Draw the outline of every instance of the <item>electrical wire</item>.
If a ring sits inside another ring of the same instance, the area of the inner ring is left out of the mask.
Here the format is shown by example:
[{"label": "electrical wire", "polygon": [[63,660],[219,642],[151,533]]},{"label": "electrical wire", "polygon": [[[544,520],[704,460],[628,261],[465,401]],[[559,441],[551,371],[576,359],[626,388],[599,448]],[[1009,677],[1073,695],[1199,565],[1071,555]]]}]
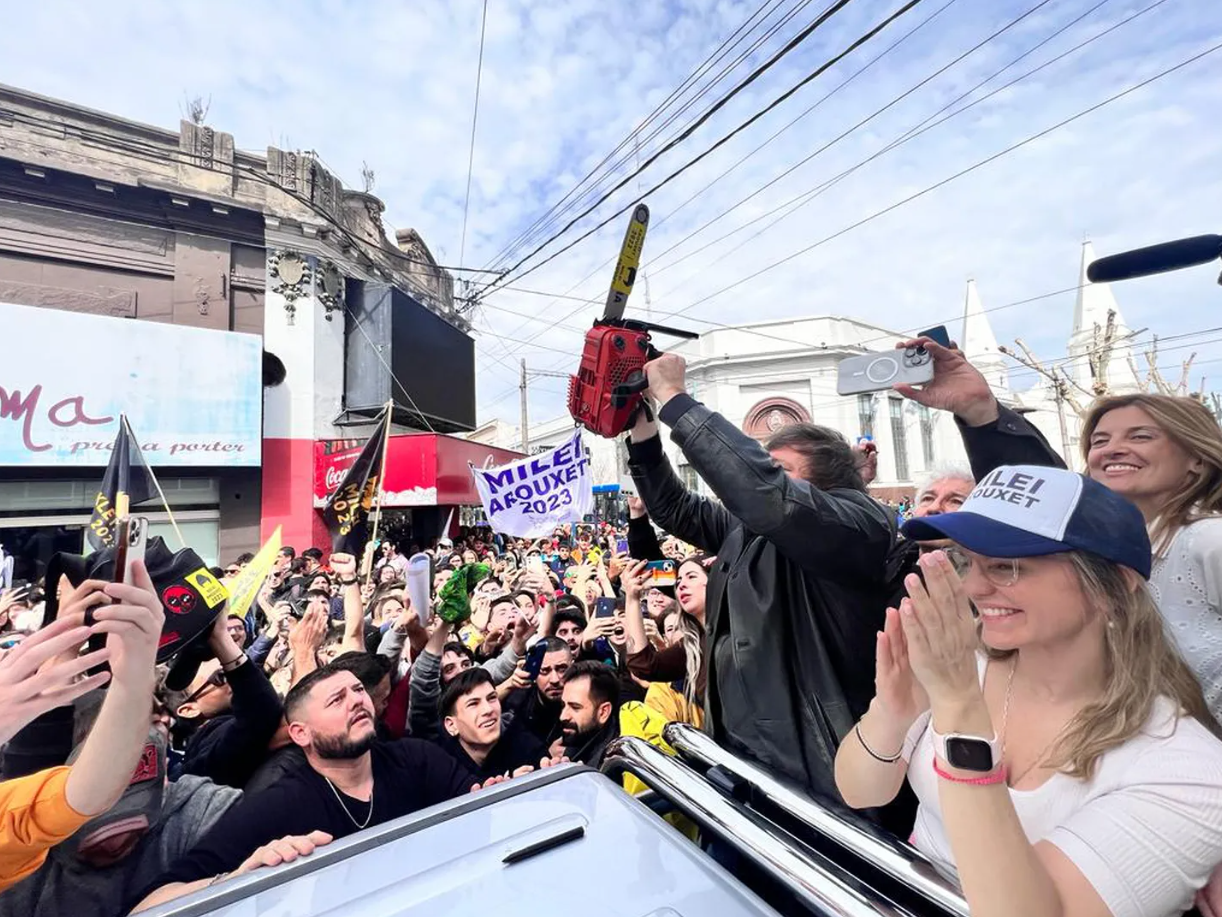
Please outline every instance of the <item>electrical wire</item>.
[{"label": "electrical wire", "polygon": [[[819,147],[770,180],[657,255],[659,261],[687,241],[742,207],[774,185],[786,178],[798,169],[862,128],[982,48],[1022,22],[1048,4],[1052,0],[1041,0],[1033,6],[995,31],[876,110]],[[702,193],[716,183],[720,177],[697,193]],[[1110,0],[1101,0],[1089,13]],[[1059,32],[1044,41],[1051,41]]]},{"label": "electrical wire", "polygon": [[[479,292],[484,293],[494,288],[525,263],[566,232],[663,155],[683,141],[736,94],[756,79],[847,4],[851,0],[838,0],[776,55],[755,71],[683,133],[646,159],[641,166],[604,194],[583,212],[568,222],[565,227],[511,266],[501,278],[494,279]],[[645,192],[645,196],[654,193],[697,164],[790,97],[801,88],[819,76],[919,4],[924,0],[909,0],[903,6],[848,46],[845,50],[823,64],[723,137]],[[572,248],[634,207],[634,202],[626,205],[574,240],[512,278],[519,281]]]},{"label": "electrical wire", "polygon": [[1105,107],[1222,49],[1222,42],[1212,46],[1077,113],[1054,124],[898,201],[867,216],[835,232],[695,301],[680,309],[662,315],[666,318],[676,317],[791,261],[866,224],[930,193],[1076,121]]},{"label": "electrical wire", "polygon": [[480,34],[477,68],[477,77],[475,87],[469,155],[468,172],[463,212],[463,218],[461,234],[459,264],[465,260],[465,245],[473,169],[473,163],[478,117],[480,90],[482,78],[482,62],[484,50],[488,4],[488,0],[484,0]]},{"label": "electrical wire", "polygon": [[[751,156],[758,152],[765,147],[782,132],[794,124],[807,114],[808,114],[814,110],[824,101],[848,84],[859,75],[864,72],[892,51],[901,44],[909,37],[938,15],[956,0],[949,0],[951,1],[945,4],[903,36],[878,55],[830,92],[823,97],[813,105],[807,108],[804,112],[775,134],[761,146],[756,148],[753,152],[744,157],[737,163],[724,173],[719,178],[723,177]],[[595,268],[588,274],[571,287],[564,293],[555,295],[556,299],[572,298],[567,295],[582,286],[592,277],[609,267],[615,260],[614,256],[612,258]],[[665,215],[658,221],[654,225],[655,228],[665,222],[673,213]],[[561,321],[567,320],[577,313],[579,310],[573,310],[562,317]],[[525,328],[525,324],[516,327],[512,333],[517,333]],[[644,194],[637,195],[639,197],[643,197],[654,190],[661,185],[659,185]],[[608,219],[614,219],[615,216],[622,215],[626,210],[622,210],[617,214]],[[478,295],[482,295],[490,287],[485,287]],[[497,287],[499,289],[504,289],[506,288],[503,284]],[[605,221],[600,225],[604,225],[609,221]],[[601,227],[595,227],[595,232]],[[570,244],[565,250],[572,247]],[[563,253],[561,252],[557,252],[556,255]],[[582,241],[579,238],[577,242]],[[502,275],[501,281],[505,275]],[[1048,2],[1048,0],[1044,0],[1044,2]],[[862,39],[858,39],[859,43]],[[533,336],[530,340],[534,340]],[[806,79],[809,80],[810,76]],[[774,100],[774,106],[776,103]],[[588,237],[589,233],[586,234]],[[689,202],[684,202],[685,204]]]},{"label": "electrical wire", "polygon": [[885,58],[951,6],[959,0],[949,0],[881,52],[767,138],[764,142],[743,156],[715,178],[676,206],[668,209],[666,213],[652,225],[655,230],[736,170],[740,166],[759,153],[789,130],[815,111],[831,98]]},{"label": "electrical wire", "polygon": [[[797,202],[797,206],[790,212],[785,214],[748,238],[738,245],[730,249],[730,252],[723,253],[721,258],[725,258],[727,254],[737,251],[749,242],[758,237],[794,212],[800,207],[832,186],[837,182],[861,168],[865,165],[907,142],[918,137],[922,134],[957,116],[999,93],[1014,86],[1014,84],[1030,77],[1070,55],[1090,44],[1130,22],[1150,11],[1163,4],[1167,0],[1158,0],[1144,9],[1138,11],[1098,33],[1058,55],[1047,61],[1045,63],[1026,72],[1022,76],[1016,77],[1007,83],[980,98],[975,100],[939,120],[934,123],[928,123],[943,111],[967,97],[981,87],[990,82],[1013,65],[1040,48],[1065,31],[1079,22],[1083,17],[1096,10],[1107,0],[1102,0],[1100,4],[1090,7],[1090,9],[1050,35],[1032,48],[1010,61],[1005,65],[997,70],[992,72],[990,76],[983,79],[972,88],[961,94],[957,98],[950,101],[939,110],[902,134],[901,134],[885,147],[842,172],[828,181],[823,182],[812,190],[804,192],[764,214],[754,219],[732,231],[703,246],[668,264],[661,265],[660,269],[651,263],[650,269],[655,275],[673,267],[680,262],[699,253],[721,241],[736,234],[749,226],[767,218],[769,216],[792,205]],[[570,297],[566,294],[573,291],[584,284],[601,269],[608,267],[616,259],[612,259],[601,265],[571,287],[564,293],[557,293],[556,298],[580,298],[578,297]],[[689,234],[673,246],[662,252],[662,256],[674,249],[683,242],[696,235],[710,224],[705,224]],[[562,316],[559,322],[553,324],[559,324],[572,317],[583,309],[578,308]],[[526,325],[519,325],[513,332],[521,331]],[[661,298],[665,298],[676,290],[667,291],[667,295]],[[534,337],[541,335],[541,330],[538,335],[531,337],[527,340],[534,340]],[[658,223],[664,223],[665,218]],[[506,289],[503,285],[500,289]],[[597,305],[596,301],[590,301]],[[1024,16],[1029,14],[1024,12]],[[704,319],[694,319],[699,321]]]},{"label": "electrical wire", "polygon": [[[561,207],[574,195],[612,159],[631,143],[675,100],[682,97],[703,75],[759,26],[750,25],[769,4],[765,0],[720,46],[632,131],[564,196],[499,252],[491,266],[495,266],[507,260],[538,233],[546,232],[554,222],[589,192],[585,190],[567,206]],[[719,74],[696,96],[668,118],[646,141],[664,129],[721,80],[762,42],[766,40],[812,0],[803,0],[791,12]],[[607,169],[607,175],[595,182],[594,188],[616,171],[627,159],[621,159]],[[783,0],[771,0],[772,8],[765,13],[760,25],[780,6]]]},{"label": "electrical wire", "polygon": [[[739,250],[866,165],[1038,73],[1166,2],[1166,0],[1156,0],[1153,3],[979,98],[932,123],[933,119],[986,84],[1019,61],[1058,36],[1066,29],[1077,23],[1082,17],[1074,20],[992,74],[874,153],[833,177],[784,202],[711,241],[666,264],[650,267],[657,275],[778,213],[790,209],[757,232],[722,254],[720,258]],[[692,238],[721,217],[715,217],[680,240],[658,256],[660,258]],[[1087,15],[1109,0],[1103,0],[1082,16]]]}]

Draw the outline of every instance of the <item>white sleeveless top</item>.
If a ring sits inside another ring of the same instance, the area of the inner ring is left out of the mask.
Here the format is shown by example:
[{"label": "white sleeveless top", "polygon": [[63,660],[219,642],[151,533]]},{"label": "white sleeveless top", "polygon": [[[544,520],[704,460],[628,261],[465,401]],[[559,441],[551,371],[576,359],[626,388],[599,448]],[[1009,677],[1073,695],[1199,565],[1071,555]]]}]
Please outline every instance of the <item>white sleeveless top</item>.
[{"label": "white sleeveless top", "polygon": [[[1214,867],[1222,862],[1222,743],[1194,719],[1177,719],[1171,699],[1159,699],[1143,733],[1103,755],[1090,782],[1057,773],[1034,791],[1010,790],[1010,796],[1029,842],[1051,842],[1076,865],[1110,909],[1113,917],[1172,917],[1190,909],[1196,891],[1203,887]],[[911,727],[902,754],[909,763],[907,778],[920,802],[911,843],[945,873],[955,877],[954,858],[943,824],[938,793],[939,779],[933,771],[934,750],[927,712]]]}]

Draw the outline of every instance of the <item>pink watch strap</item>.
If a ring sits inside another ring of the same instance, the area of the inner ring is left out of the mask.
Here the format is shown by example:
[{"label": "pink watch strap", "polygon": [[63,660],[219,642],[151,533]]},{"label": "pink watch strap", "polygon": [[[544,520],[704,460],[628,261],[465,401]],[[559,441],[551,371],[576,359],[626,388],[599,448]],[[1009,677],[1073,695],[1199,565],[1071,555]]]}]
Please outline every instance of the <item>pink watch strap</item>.
[{"label": "pink watch strap", "polygon": [[933,762],[933,769],[937,776],[948,781],[961,784],[980,786],[1003,784],[1008,781],[1008,770],[1003,764],[990,773],[978,778],[967,778],[956,776],[943,769],[939,764],[935,756]]}]

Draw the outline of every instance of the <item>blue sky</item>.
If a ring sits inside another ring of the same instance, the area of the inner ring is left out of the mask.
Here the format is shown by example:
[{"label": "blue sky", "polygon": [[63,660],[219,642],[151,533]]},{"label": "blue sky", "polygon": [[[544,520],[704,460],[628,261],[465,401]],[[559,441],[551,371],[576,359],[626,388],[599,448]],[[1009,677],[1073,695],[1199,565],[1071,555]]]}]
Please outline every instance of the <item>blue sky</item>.
[{"label": "blue sky", "polygon": [[[817,314],[846,314],[900,330],[929,326],[961,315],[965,280],[975,277],[987,309],[1074,285],[1082,239],[1090,236],[1100,254],[1186,235],[1222,231],[1222,131],[1222,52],[1218,52],[721,295],[709,295],[1221,41],[1214,0],[1168,0],[1069,56],[862,167],[756,238],[739,245],[772,218],[676,263],[679,258],[852,167],[1078,17],[1083,19],[963,101],[964,105],[1151,5],[1150,0],[1051,0],[1011,29],[669,253],[662,253],[1030,8],[1039,0],[924,0],[914,10],[685,175],[649,198],[654,218],[644,257],[654,313],[690,327]],[[211,97],[209,124],[234,134],[241,149],[281,146],[314,149],[349,185],[358,183],[363,162],[374,168],[390,227],[415,227],[445,264],[459,259],[481,1],[428,2],[63,3],[46,0],[8,10],[0,39],[0,81],[172,129],[190,96]],[[756,1],[696,0],[628,4],[577,0],[490,0],[464,267],[487,267],[508,243],[566,193],[760,6]],[[596,306],[509,290],[489,294],[476,316],[481,418],[516,418],[517,360],[541,369],[570,370]],[[647,187],[696,154],[897,8],[900,0],[856,0],[643,175]],[[1114,290],[1128,324],[1166,337],[1221,326],[1216,266],[1116,286]],[[624,223],[616,222],[513,286],[603,300]],[[990,315],[1003,344],[1021,336],[1045,360],[1063,356],[1072,316],[1073,293]],[[811,21],[825,2],[809,4],[669,129],[641,146],[642,157]],[[719,182],[716,177],[923,21],[911,36]],[[532,417],[542,419],[562,412],[562,379],[542,378],[532,383]],[[1222,332],[1212,332],[1197,347],[1200,374],[1222,379]],[[633,200],[635,180],[579,225],[584,229]],[[800,0],[767,0],[764,20],[774,24]],[[1174,368],[1189,351],[1167,349],[1163,365]],[[1034,380],[1019,371],[1016,388]]]}]

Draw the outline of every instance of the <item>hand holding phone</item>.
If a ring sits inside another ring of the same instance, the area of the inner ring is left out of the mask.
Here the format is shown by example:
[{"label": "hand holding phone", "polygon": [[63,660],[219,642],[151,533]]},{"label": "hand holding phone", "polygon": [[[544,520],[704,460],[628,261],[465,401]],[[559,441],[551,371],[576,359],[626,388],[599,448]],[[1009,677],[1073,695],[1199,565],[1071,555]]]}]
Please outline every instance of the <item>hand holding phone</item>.
[{"label": "hand holding phone", "polygon": [[663,588],[676,586],[676,562],[672,559],[649,562],[646,567],[650,574],[651,579],[649,584],[651,588]]},{"label": "hand holding phone", "polygon": [[868,353],[841,360],[837,367],[837,392],[840,396],[890,390],[899,384],[912,385],[922,385],[934,380],[934,364],[931,354],[922,346],[911,346],[906,348],[882,353]]},{"label": "hand holding phone", "polygon": [[546,640],[541,640],[533,645],[526,655],[525,662],[525,672],[529,680],[533,682],[537,680],[547,651],[547,645]]}]

